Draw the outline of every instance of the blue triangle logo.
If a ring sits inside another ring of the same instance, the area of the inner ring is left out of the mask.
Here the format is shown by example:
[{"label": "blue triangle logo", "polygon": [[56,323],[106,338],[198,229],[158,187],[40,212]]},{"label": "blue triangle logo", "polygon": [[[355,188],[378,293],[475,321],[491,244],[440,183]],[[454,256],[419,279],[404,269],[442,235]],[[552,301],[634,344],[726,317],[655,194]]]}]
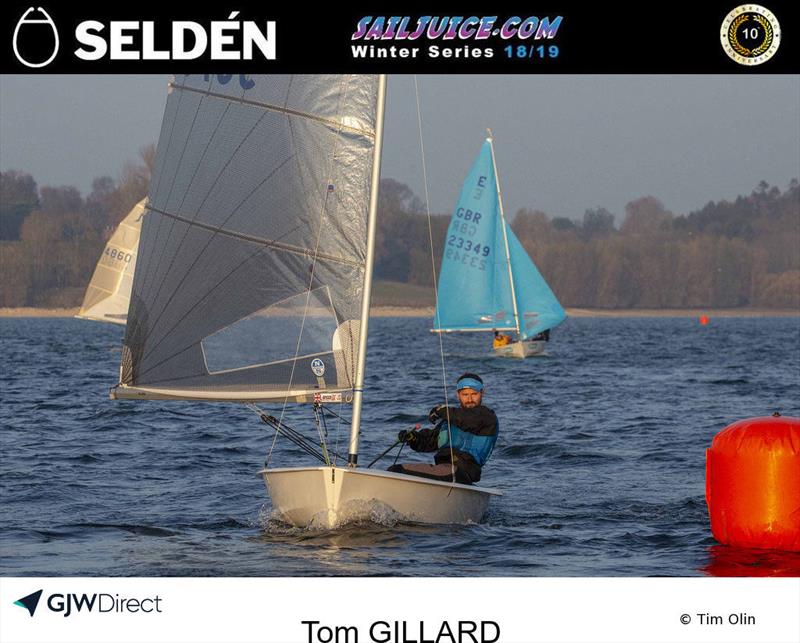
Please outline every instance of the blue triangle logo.
[{"label": "blue triangle logo", "polygon": [[25,608],[29,611],[31,618],[34,614],[43,591],[41,589],[35,592],[17,600],[14,604]]}]

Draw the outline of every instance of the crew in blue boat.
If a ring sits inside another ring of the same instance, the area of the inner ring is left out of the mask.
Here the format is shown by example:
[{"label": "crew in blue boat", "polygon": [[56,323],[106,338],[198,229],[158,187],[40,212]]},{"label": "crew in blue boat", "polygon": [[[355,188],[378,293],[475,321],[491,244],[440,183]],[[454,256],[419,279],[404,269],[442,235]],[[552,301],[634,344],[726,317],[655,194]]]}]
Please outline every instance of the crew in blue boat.
[{"label": "crew in blue boat", "polygon": [[402,464],[389,467],[389,471],[435,479],[471,484],[480,480],[482,467],[490,456],[498,435],[498,421],[495,412],[482,404],[484,381],[475,373],[465,373],[457,379],[457,392],[460,404],[459,408],[440,405],[430,410],[429,419],[436,427],[414,431],[400,431],[397,439],[407,444],[414,450],[420,452],[436,452],[434,458],[435,464]]}]

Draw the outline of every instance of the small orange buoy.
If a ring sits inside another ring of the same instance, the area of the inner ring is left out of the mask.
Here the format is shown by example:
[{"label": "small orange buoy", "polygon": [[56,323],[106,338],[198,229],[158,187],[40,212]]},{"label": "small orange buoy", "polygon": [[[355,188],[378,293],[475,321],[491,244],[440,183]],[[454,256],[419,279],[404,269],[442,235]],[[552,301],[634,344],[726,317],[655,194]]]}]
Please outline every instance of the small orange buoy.
[{"label": "small orange buoy", "polygon": [[800,418],[785,417],[771,416],[742,420],[727,427],[716,435],[706,453],[706,497],[713,536],[721,543],[735,546],[800,551]]},{"label": "small orange buoy", "polygon": [[705,315],[701,315],[699,318],[699,323],[702,325],[707,325],[709,322],[709,318]]}]

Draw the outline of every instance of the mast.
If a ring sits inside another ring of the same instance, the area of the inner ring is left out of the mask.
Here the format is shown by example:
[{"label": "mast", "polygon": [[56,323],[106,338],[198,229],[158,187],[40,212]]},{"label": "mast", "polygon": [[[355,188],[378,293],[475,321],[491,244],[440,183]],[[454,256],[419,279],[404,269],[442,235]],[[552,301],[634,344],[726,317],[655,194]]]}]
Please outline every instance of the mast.
[{"label": "mast", "polygon": [[367,225],[367,244],[363,293],[359,336],[358,357],[355,378],[351,431],[348,454],[348,466],[354,467],[357,465],[359,432],[360,428],[366,356],[366,352],[373,269],[379,183],[386,87],[386,75],[382,73],[379,77],[375,131],[375,143],[373,154],[370,201]]},{"label": "mast", "polygon": [[514,285],[507,234],[502,198],[499,181],[493,144],[493,136],[491,130],[487,129],[488,134],[487,141],[489,142],[492,156],[492,162],[494,169],[499,208],[503,234],[505,253],[508,270],[514,317],[517,335],[521,337],[517,302]]}]

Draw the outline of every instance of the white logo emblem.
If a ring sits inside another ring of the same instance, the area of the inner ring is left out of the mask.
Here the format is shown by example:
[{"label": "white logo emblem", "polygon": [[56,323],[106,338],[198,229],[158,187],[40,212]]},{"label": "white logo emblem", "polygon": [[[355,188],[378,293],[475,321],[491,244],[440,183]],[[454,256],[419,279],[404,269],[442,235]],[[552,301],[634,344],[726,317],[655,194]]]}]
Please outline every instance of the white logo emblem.
[{"label": "white logo emblem", "polygon": [[742,5],[737,7],[728,14],[722,23],[720,37],[723,49],[730,58],[739,64],[749,66],[758,65],[767,61],[775,54],[780,44],[781,32],[778,20],[769,10],[759,5]]},{"label": "white logo emblem", "polygon": [[313,373],[318,377],[322,377],[325,372],[325,365],[323,361],[319,358],[315,358],[311,363],[311,368]]},{"label": "white logo emblem", "polygon": [[[23,15],[16,26],[13,37],[13,50],[19,62],[28,67],[33,68],[40,68],[49,64],[57,55],[59,48],[59,40],[58,31],[50,16],[43,8],[39,7],[38,10],[45,18],[28,18],[29,14],[37,9],[30,7]],[[24,25],[50,25],[55,39],[55,43],[53,51],[49,58],[43,62],[31,62],[27,60],[20,54],[18,46],[18,39],[20,28]]]}]

